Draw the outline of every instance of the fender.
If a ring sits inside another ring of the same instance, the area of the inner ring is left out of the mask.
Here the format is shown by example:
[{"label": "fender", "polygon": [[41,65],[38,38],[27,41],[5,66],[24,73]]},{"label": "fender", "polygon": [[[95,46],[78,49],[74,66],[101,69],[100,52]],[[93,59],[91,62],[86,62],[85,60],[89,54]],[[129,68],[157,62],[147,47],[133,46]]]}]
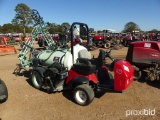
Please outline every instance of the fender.
[{"label": "fender", "polygon": [[47,70],[46,69],[42,67],[38,67],[34,68],[31,72],[31,76],[33,72],[33,71],[37,71],[42,77],[44,77],[43,73]]},{"label": "fender", "polygon": [[73,88],[79,85],[84,84],[89,84],[89,79],[83,76],[79,76],[75,77],[72,81],[67,84],[67,86],[69,86]]},{"label": "fender", "polygon": [[134,70],[130,63],[128,61],[122,60],[120,60],[116,62],[114,66],[114,90],[117,91],[122,91],[128,88],[132,82],[133,80]]}]

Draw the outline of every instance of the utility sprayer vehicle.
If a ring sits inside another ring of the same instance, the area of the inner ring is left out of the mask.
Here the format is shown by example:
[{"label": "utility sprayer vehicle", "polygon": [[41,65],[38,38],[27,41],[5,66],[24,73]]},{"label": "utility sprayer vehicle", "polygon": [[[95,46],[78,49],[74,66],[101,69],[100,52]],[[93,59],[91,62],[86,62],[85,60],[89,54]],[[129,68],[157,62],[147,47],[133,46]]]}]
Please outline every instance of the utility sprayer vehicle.
[{"label": "utility sprayer vehicle", "polygon": [[129,47],[128,50],[126,58],[127,62],[128,61],[132,64],[135,71],[135,72],[134,76],[137,80],[141,78],[142,74],[142,73],[146,73],[145,78],[147,80],[152,80],[150,81],[156,80],[160,80],[160,42],[154,41],[141,41],[137,42],[132,42]]},{"label": "utility sprayer vehicle", "polygon": [[[91,55],[87,48],[83,46],[81,42],[82,42],[80,38],[86,37],[88,45],[89,41],[89,29],[87,25],[83,23],[75,22],[72,24],[70,29],[71,33],[71,38],[70,47],[63,46],[57,47],[55,43],[48,40],[47,37],[45,39],[48,44],[48,49],[40,51],[34,51],[33,44],[38,33],[42,33],[47,35],[45,29],[41,24],[43,23],[41,18],[38,13],[34,11],[33,17],[37,24],[34,28],[31,34],[31,40],[24,43],[21,51],[18,57],[21,62],[22,67],[32,67],[31,76],[31,80],[34,87],[40,90],[45,90],[52,93],[53,92],[68,90],[73,91],[73,97],[76,103],[83,106],[87,105],[91,103],[96,93],[104,91],[114,91],[121,92],[127,88],[132,83],[133,75],[133,69],[128,61],[122,60],[115,60],[110,57],[109,53],[102,50],[101,49],[98,58],[91,58]],[[109,73],[108,68],[104,65],[105,57],[109,57],[114,61],[111,65],[114,72],[114,82],[111,74]],[[26,57],[29,52],[32,52],[29,60],[26,59]]]},{"label": "utility sprayer vehicle", "polygon": [[[73,32],[76,27],[74,26],[80,26],[80,30],[81,29],[88,31],[88,26],[85,24],[76,22],[71,25],[71,49],[65,49],[55,50],[53,53],[49,51],[44,51],[36,55],[36,57],[32,59],[34,68],[31,73],[31,77],[32,83],[34,87],[40,90],[45,90],[50,93],[60,91],[69,90],[73,93],[73,97],[76,103],[82,106],[88,105],[92,102],[94,98],[96,93],[98,93],[110,91],[121,92],[129,87],[133,80],[133,75],[134,71],[130,63],[124,60],[115,60],[110,56],[110,52],[106,52],[102,50],[100,50],[98,58],[91,58],[90,52],[85,48],[76,43],[74,46],[74,36],[78,36],[78,33]],[[107,57],[111,58],[113,61],[110,68],[114,71],[114,79],[108,69],[105,65],[105,58]],[[87,41],[89,41],[89,35],[86,31]],[[81,36],[80,32],[79,36]]]},{"label": "utility sprayer vehicle", "polygon": [[6,85],[3,80],[0,79],[0,103],[1,103],[5,102],[8,98],[8,91]]}]

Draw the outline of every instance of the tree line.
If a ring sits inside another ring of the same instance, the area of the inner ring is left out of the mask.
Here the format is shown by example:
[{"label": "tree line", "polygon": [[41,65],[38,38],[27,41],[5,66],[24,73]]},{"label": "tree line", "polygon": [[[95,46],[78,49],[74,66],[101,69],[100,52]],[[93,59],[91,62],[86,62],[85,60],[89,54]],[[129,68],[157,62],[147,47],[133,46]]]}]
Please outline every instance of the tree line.
[{"label": "tree line", "polygon": [[[4,24],[3,26],[0,26],[0,32],[3,33],[25,33],[23,34],[28,33],[30,33],[32,31],[34,24],[34,20],[32,19],[31,12],[32,12],[31,9],[25,4],[22,3],[18,4],[15,8],[15,13],[16,11],[15,17],[12,19],[11,23]],[[70,28],[70,24],[67,22],[65,22],[61,24],[60,25],[55,23],[47,23],[49,26],[49,30],[48,28],[49,33],[53,34],[57,33],[61,32],[59,33],[64,33]]]},{"label": "tree line", "polygon": [[[26,4],[22,3],[18,4],[17,5],[15,8],[15,12],[16,12],[15,16],[12,20],[11,23],[3,24],[5,25],[0,26],[0,32],[3,33],[14,33],[12,32],[21,33],[29,33],[31,32],[33,28],[34,22],[31,16],[31,10]],[[67,22],[65,22],[61,24],[52,23],[48,23],[49,27],[48,31],[50,31],[48,32],[52,34],[59,33],[66,33],[66,31],[70,28],[70,24]],[[126,32],[124,33],[128,32],[137,31],[142,31],[138,25],[136,23],[132,22],[129,22],[125,24],[124,29],[120,32]],[[159,30],[155,29],[150,30],[153,32],[157,32]]]},{"label": "tree line", "polygon": [[[10,23],[6,23],[8,24],[4,24],[3,26],[0,26],[0,33],[24,33],[24,28],[19,24],[13,25],[15,24]],[[53,23],[49,23],[49,30],[48,28],[49,33],[53,34],[58,33],[66,33],[69,28],[70,28],[70,24],[66,22],[62,23],[61,25]],[[32,31],[33,27],[34,26],[25,26],[25,33],[30,33]],[[67,28],[64,26],[68,26]]]}]

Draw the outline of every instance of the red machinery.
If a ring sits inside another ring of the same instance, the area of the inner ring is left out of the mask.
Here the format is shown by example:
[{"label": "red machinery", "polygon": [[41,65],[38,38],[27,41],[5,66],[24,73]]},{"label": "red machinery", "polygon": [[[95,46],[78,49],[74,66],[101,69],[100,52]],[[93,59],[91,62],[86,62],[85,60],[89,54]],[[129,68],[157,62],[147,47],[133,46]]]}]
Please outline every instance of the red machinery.
[{"label": "red machinery", "polygon": [[13,32],[12,37],[15,42],[20,42],[21,40],[21,38],[19,34],[18,33],[14,33]]},{"label": "red machinery", "polygon": [[105,48],[106,45],[105,36],[101,35],[95,35],[93,38],[93,43],[97,46],[101,47],[104,46]]},{"label": "red machinery", "polygon": [[141,41],[137,42],[133,42],[130,44],[126,58],[126,60],[130,62],[133,66],[135,70],[135,75],[134,75],[137,80],[142,76],[142,73],[148,73],[145,75],[145,79],[148,80],[160,80],[160,42],[154,41]]},{"label": "red machinery", "polygon": [[16,48],[13,46],[11,46],[7,45],[7,40],[4,38],[6,37],[0,36],[0,53],[12,52],[17,53]]},{"label": "red machinery", "polygon": [[119,49],[123,47],[121,44],[118,43],[120,43],[119,40],[120,39],[118,35],[116,37],[114,34],[114,37],[112,33],[112,35],[110,34],[111,35],[99,34],[101,35],[96,35],[92,38],[94,39],[92,40],[94,45],[97,46],[106,48]]}]

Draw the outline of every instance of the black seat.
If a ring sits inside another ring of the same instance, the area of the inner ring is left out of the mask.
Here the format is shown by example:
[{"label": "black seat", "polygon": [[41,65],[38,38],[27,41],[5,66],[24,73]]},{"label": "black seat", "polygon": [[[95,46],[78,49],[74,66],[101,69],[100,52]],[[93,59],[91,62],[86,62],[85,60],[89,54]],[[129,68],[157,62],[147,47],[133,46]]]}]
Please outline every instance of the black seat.
[{"label": "black seat", "polygon": [[77,63],[73,65],[75,71],[81,74],[86,75],[94,73],[96,69],[96,66],[91,64],[91,62],[86,58],[78,58],[77,61]]}]

